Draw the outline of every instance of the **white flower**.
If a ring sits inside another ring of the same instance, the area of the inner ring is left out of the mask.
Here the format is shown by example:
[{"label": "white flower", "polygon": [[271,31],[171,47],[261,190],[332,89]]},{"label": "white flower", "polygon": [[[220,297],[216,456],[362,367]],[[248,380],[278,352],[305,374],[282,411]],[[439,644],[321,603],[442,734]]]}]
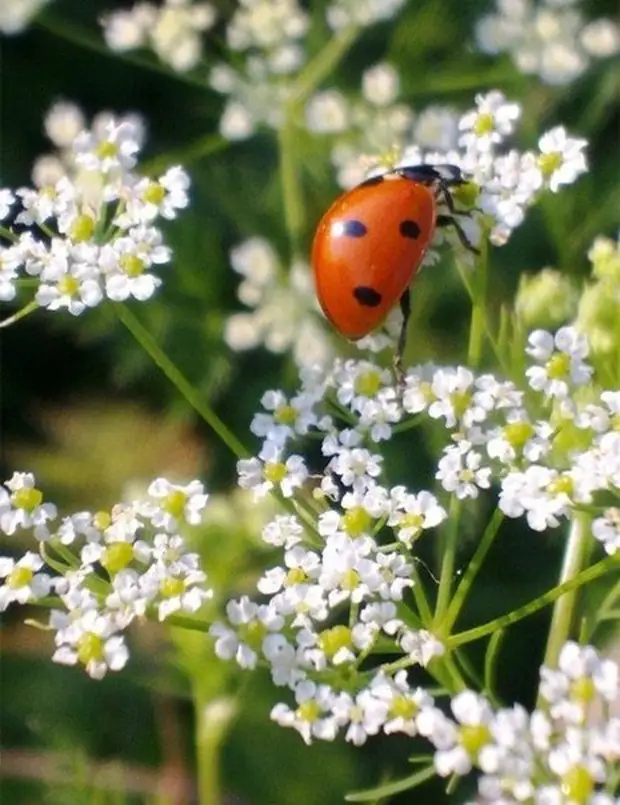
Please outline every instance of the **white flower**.
[{"label": "white flower", "polygon": [[276,704],[272,710],[270,717],[281,726],[292,727],[298,731],[306,744],[311,744],[314,737],[322,740],[333,741],[338,733],[339,724],[333,712],[336,695],[327,685],[318,685],[310,681],[302,681],[295,686],[295,698],[298,706],[294,709],[283,703]]},{"label": "white flower", "polygon": [[380,63],[370,68],[366,69],[362,75],[362,92],[365,98],[375,106],[384,107],[394,102],[398,96],[399,92],[399,77],[397,72],[394,67],[386,63]]},{"label": "white flower", "polygon": [[125,644],[123,636],[117,633],[117,626],[112,615],[98,612],[94,607],[78,614],[73,618],[68,618],[63,626],[56,631],[55,642],[57,647],[52,658],[54,662],[66,665],[82,664],[89,676],[94,679],[102,679],[108,670],[117,671],[124,667],[129,657],[129,653]]},{"label": "white flower", "polygon": [[594,537],[602,543],[607,554],[611,555],[615,554],[617,550],[620,550],[620,509],[616,507],[607,508],[602,517],[595,518],[592,523],[592,533]]},{"label": "white flower", "polygon": [[307,103],[305,112],[306,118],[306,124],[309,131],[319,134],[334,134],[346,131],[349,125],[349,112],[347,100],[338,90],[327,90],[314,94]]},{"label": "white flower", "polygon": [[514,124],[519,118],[521,114],[521,107],[515,103],[508,103],[503,93],[495,90],[483,95],[477,95],[475,100],[477,108],[461,117],[458,128],[466,133],[459,138],[459,143],[464,146],[472,145],[483,151],[489,150],[494,144],[499,143],[514,131]]},{"label": "white flower", "polygon": [[4,583],[0,587],[0,612],[4,612],[11,603],[25,604],[43,597],[49,593],[51,586],[51,577],[46,573],[38,573],[45,565],[40,556],[32,552],[28,551],[17,561],[7,557],[0,557],[0,579],[4,579]]},{"label": "white flower", "polygon": [[442,457],[439,462],[436,477],[447,491],[454,492],[458,499],[477,498],[479,494],[479,489],[488,489],[491,484],[491,468],[482,466],[482,454],[472,449],[470,442],[464,441],[456,445],[451,445],[446,448]]},{"label": "white flower", "polygon": [[246,595],[237,601],[233,600],[229,601],[226,607],[226,611],[231,627],[221,623],[214,623],[210,630],[210,635],[216,638],[215,653],[222,659],[234,659],[241,668],[254,668],[258,660],[258,653],[261,649],[262,640],[267,636],[268,632],[274,633],[280,631],[285,621],[270,607],[253,603]]},{"label": "white flower", "polygon": [[57,515],[56,505],[49,503],[42,503],[43,495],[35,486],[35,479],[33,473],[14,472],[10,480],[6,481],[5,485],[11,492],[10,496],[0,486],[0,530],[8,535],[12,535],[19,529],[33,528],[35,539],[45,541],[49,538],[48,521],[54,520]]},{"label": "white flower", "polygon": [[408,494],[404,486],[398,486],[391,489],[392,509],[386,524],[396,530],[398,540],[410,548],[421,535],[423,530],[433,528],[445,520],[447,516],[445,509],[439,505],[437,499],[429,492],[424,490],[416,494]]},{"label": "white flower", "polygon": [[237,469],[239,476],[239,485],[243,488],[252,490],[256,499],[261,497],[275,488],[279,488],[284,497],[291,497],[295,489],[302,486],[309,475],[303,457],[299,455],[291,455],[283,462],[281,449],[275,442],[265,442],[258,458],[244,459],[238,460]]},{"label": "white flower", "polygon": [[191,525],[199,525],[202,520],[202,515],[209,496],[205,492],[203,484],[197,480],[193,481],[186,485],[174,484],[163,478],[158,478],[149,485],[147,493],[154,501],[140,507],[140,511],[144,513],[151,521],[155,528],[162,528],[170,533],[177,530],[180,522],[185,522]]},{"label": "white flower", "polygon": [[561,185],[572,184],[579,175],[587,171],[586,155],[582,152],[587,145],[587,140],[568,137],[564,127],[558,126],[542,136],[539,141],[540,156],[538,158],[539,167],[551,191],[556,193]]},{"label": "white flower", "polygon": [[543,365],[530,367],[526,372],[531,387],[551,398],[556,397],[561,399],[567,396],[571,387],[589,382],[593,369],[583,361],[588,356],[589,348],[586,336],[569,327],[563,327],[553,336],[544,330],[535,330],[529,335],[526,353]]}]

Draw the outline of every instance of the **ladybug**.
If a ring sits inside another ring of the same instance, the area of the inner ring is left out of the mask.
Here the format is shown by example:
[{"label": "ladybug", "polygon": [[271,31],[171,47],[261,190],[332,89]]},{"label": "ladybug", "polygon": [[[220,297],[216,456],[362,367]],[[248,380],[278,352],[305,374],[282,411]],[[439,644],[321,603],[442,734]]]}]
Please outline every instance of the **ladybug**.
[{"label": "ladybug", "polygon": [[[313,242],[311,259],[318,299],[327,318],[338,331],[349,339],[356,340],[368,334],[382,323],[391,309],[399,302],[403,313],[403,322],[396,354],[396,363],[399,368],[406,339],[406,329],[410,312],[409,287],[433,238],[437,226],[453,226],[466,249],[476,252],[455,217],[456,212],[450,189],[467,182],[458,167],[451,165],[417,165],[397,168],[363,182],[338,198],[319,222]],[[438,203],[444,203],[448,214],[438,214]]]}]

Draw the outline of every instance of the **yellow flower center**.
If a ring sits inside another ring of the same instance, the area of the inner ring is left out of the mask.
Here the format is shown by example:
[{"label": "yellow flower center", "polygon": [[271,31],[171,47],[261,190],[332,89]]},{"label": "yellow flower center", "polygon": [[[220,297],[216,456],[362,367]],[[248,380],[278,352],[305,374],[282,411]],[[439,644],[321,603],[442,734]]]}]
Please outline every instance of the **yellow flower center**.
[{"label": "yellow flower center", "polygon": [[368,512],[361,506],[356,506],[346,511],[343,517],[343,528],[350,536],[355,537],[359,536],[363,533],[368,532],[372,523],[372,519]]},{"label": "yellow flower center", "polygon": [[454,392],[450,398],[455,414],[458,418],[462,417],[469,407],[471,403],[471,394],[467,392]]},{"label": "yellow flower center", "polygon": [[544,177],[548,178],[562,166],[563,162],[563,158],[561,152],[553,152],[545,154],[541,154],[538,159],[538,167]]},{"label": "yellow flower center", "polygon": [[121,267],[128,277],[138,277],[145,271],[145,262],[135,255],[124,255],[119,262]]},{"label": "yellow flower center", "polygon": [[299,567],[293,568],[288,571],[285,582],[286,586],[292,586],[298,584],[305,583],[307,576],[303,569]]},{"label": "yellow flower center", "polygon": [[424,516],[418,513],[407,513],[403,518],[399,524],[400,528],[405,529],[413,529],[416,531],[421,531],[424,521]]},{"label": "yellow flower center", "polygon": [[355,589],[359,586],[360,582],[360,576],[358,572],[353,569],[349,569],[342,574],[341,581],[341,586],[343,590],[351,591]]},{"label": "yellow flower center", "polygon": [[285,479],[287,472],[285,464],[280,462],[266,462],[264,469],[264,476],[267,481],[275,484],[280,483]]},{"label": "yellow flower center", "polygon": [[583,766],[577,765],[572,768],[562,777],[561,786],[562,793],[568,801],[581,804],[589,801],[594,788],[594,781],[589,771]]},{"label": "yellow flower center", "polygon": [[310,723],[316,722],[320,714],[320,709],[318,703],[313,700],[308,700],[300,705],[296,712],[297,717],[301,720]]},{"label": "yellow flower center", "polygon": [[110,141],[104,141],[99,144],[96,150],[97,156],[101,159],[111,158],[116,156],[118,153],[118,146],[114,143]]},{"label": "yellow flower center", "polygon": [[547,487],[547,491],[551,494],[558,494],[556,495],[564,494],[570,497],[574,488],[574,484],[572,480],[569,476],[560,476],[552,481]]},{"label": "yellow flower center", "polygon": [[368,370],[356,377],[354,387],[356,394],[368,397],[372,397],[376,395],[381,386],[380,374],[376,371]]},{"label": "yellow flower center", "polygon": [[285,404],[278,407],[274,413],[274,420],[277,424],[288,425],[292,425],[296,422],[298,415],[298,411],[294,406]]},{"label": "yellow flower center", "polygon": [[476,121],[473,127],[473,130],[476,135],[481,136],[491,133],[494,128],[494,118],[492,114],[488,113],[482,113],[477,116]]},{"label": "yellow flower center", "polygon": [[91,239],[95,229],[95,221],[91,216],[84,214],[77,217],[70,230],[70,238],[75,242],[84,242]]},{"label": "yellow flower center", "polygon": [[571,700],[576,701],[585,706],[587,706],[594,698],[596,694],[596,688],[592,679],[587,677],[583,677],[573,681],[570,687],[570,696]]},{"label": "yellow flower center", "polygon": [[159,205],[165,197],[165,189],[157,182],[149,182],[143,197],[145,202],[151,203],[155,205]]},{"label": "yellow flower center", "polygon": [[167,513],[176,518],[182,517],[187,500],[187,496],[182,490],[172,490],[166,497],[162,507]]},{"label": "yellow flower center", "polygon": [[111,516],[108,512],[104,511],[100,511],[94,514],[93,523],[96,528],[103,531],[110,527],[112,520]]},{"label": "yellow flower center", "polygon": [[322,632],[319,638],[319,646],[324,652],[328,658],[332,659],[338,651],[344,648],[350,648],[352,645],[352,639],[351,630],[347,627],[343,625],[338,625]]},{"label": "yellow flower center", "polygon": [[563,379],[569,374],[571,363],[570,356],[565,353],[555,353],[549,360],[546,365],[547,376],[552,379]]},{"label": "yellow flower center", "polygon": [[26,567],[16,566],[8,576],[7,581],[8,586],[12,589],[18,589],[27,586],[31,581],[35,573],[31,569]]},{"label": "yellow flower center", "polygon": [[92,661],[99,661],[103,659],[104,655],[103,647],[104,645],[102,638],[94,633],[90,632],[82,635],[77,642],[77,652],[79,661],[85,666]]},{"label": "yellow flower center", "polygon": [[18,490],[12,495],[12,501],[15,507],[26,511],[27,512],[31,512],[41,504],[43,497],[42,492],[36,488],[32,487],[25,487]]},{"label": "yellow flower center", "polygon": [[468,754],[472,759],[476,760],[482,748],[490,742],[491,735],[487,726],[482,724],[477,725],[462,725],[459,729],[459,741]]},{"label": "yellow flower center", "polygon": [[419,709],[415,702],[408,698],[402,695],[396,697],[391,703],[389,712],[391,718],[401,718],[405,720],[410,720],[417,714]]},{"label": "yellow flower center", "polygon": [[130,564],[134,557],[134,553],[132,545],[126,542],[115,542],[107,547],[102,554],[101,563],[111,574],[115,574]]},{"label": "yellow flower center", "polygon": [[167,577],[159,584],[159,590],[163,598],[172,598],[181,595],[185,590],[185,584],[182,579]]},{"label": "yellow flower center", "polygon": [[63,295],[67,295],[73,297],[79,292],[79,283],[77,279],[70,275],[65,275],[58,281],[57,286],[59,292]]},{"label": "yellow flower center", "polygon": [[524,422],[514,422],[505,426],[503,431],[505,440],[516,450],[521,450],[526,443],[534,434],[534,428],[530,423]]},{"label": "yellow flower center", "polygon": [[238,629],[241,640],[255,650],[260,650],[263,640],[268,630],[260,620],[254,620],[243,625]]}]

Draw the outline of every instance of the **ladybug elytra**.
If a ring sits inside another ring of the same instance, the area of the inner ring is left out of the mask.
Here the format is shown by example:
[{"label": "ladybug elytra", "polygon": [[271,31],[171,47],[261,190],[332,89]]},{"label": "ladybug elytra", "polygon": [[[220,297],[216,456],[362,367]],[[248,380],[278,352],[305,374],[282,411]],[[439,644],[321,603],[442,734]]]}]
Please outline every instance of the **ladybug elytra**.
[{"label": "ladybug elytra", "polygon": [[[312,263],[318,299],[326,316],[337,330],[348,338],[356,340],[368,334],[379,326],[396,303],[400,303],[404,318],[396,355],[397,365],[402,358],[410,309],[409,287],[433,238],[437,226],[453,226],[464,246],[472,251],[477,251],[470,243],[455,216],[455,210],[450,188],[467,183],[459,168],[452,165],[419,165],[393,169],[381,175],[369,179],[340,196],[328,210],[318,224],[312,248]],[[444,203],[449,213],[441,216],[437,211],[438,203]]]}]

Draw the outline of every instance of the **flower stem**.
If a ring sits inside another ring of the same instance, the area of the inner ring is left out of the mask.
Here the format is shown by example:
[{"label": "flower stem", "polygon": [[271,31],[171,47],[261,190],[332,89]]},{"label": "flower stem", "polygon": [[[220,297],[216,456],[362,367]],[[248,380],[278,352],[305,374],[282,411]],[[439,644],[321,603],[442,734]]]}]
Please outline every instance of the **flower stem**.
[{"label": "flower stem", "polygon": [[39,303],[33,300],[32,300],[17,312],[13,315],[1,321],[0,322],[0,328],[4,328],[10,326],[39,308]]},{"label": "flower stem", "polygon": [[292,84],[290,96],[295,102],[303,102],[318,86],[322,81],[332,73],[342,58],[352,45],[361,30],[357,27],[349,27],[339,32],[332,37],[327,44],[304,68]]},{"label": "flower stem", "polygon": [[130,309],[121,303],[114,306],[120,320],[187,401],[210,427],[237,458],[247,458],[250,453],[218,416],[203,397],[178,369],[157,343],[153,337],[142,325]]},{"label": "flower stem", "polygon": [[201,690],[202,686],[198,680],[194,687],[194,706],[196,725],[195,729],[196,739],[196,756],[198,787],[198,805],[220,805],[223,801],[220,777],[222,743],[237,709],[232,699],[220,698],[212,699]]},{"label": "flower stem", "polygon": [[502,522],[504,517],[503,512],[497,507],[485,530],[473,556],[468,565],[464,575],[459,584],[441,625],[442,634],[449,635],[453,626],[457,619],[464,602],[491,546]]},{"label": "flower stem", "polygon": [[448,608],[455,566],[457,542],[458,538],[461,503],[457,498],[453,496],[450,506],[450,513],[447,532],[444,541],[442,563],[439,584],[439,588],[434,620],[434,631],[438,630]]},{"label": "flower stem", "polygon": [[486,312],[486,301],[488,266],[488,253],[487,242],[485,238],[481,242],[481,255],[473,274],[472,283],[472,307],[468,353],[468,366],[473,369],[478,368],[481,362],[483,341],[485,330],[488,326]]},{"label": "flower stem", "polygon": [[[577,576],[585,563],[590,545],[590,516],[582,511],[575,515],[570,528],[560,578],[560,584],[570,581]],[[573,590],[557,599],[554,606],[544,658],[544,666],[556,667],[561,648],[568,638],[573,620],[577,597],[577,591]]]},{"label": "flower stem", "polygon": [[480,639],[488,635],[505,628],[537,612],[558,599],[566,593],[576,590],[586,584],[612,571],[617,572],[620,566],[619,557],[611,556],[589,567],[569,580],[553,588],[526,605],[486,623],[463,632],[454,635],[447,639],[446,644],[447,648],[454,648]]},{"label": "flower stem", "polygon": [[300,250],[300,239],[305,220],[303,195],[300,178],[299,165],[295,151],[296,138],[294,122],[294,109],[293,105],[286,105],[285,110],[285,118],[278,132],[280,171],[285,222],[291,249],[291,257],[295,256]]}]

